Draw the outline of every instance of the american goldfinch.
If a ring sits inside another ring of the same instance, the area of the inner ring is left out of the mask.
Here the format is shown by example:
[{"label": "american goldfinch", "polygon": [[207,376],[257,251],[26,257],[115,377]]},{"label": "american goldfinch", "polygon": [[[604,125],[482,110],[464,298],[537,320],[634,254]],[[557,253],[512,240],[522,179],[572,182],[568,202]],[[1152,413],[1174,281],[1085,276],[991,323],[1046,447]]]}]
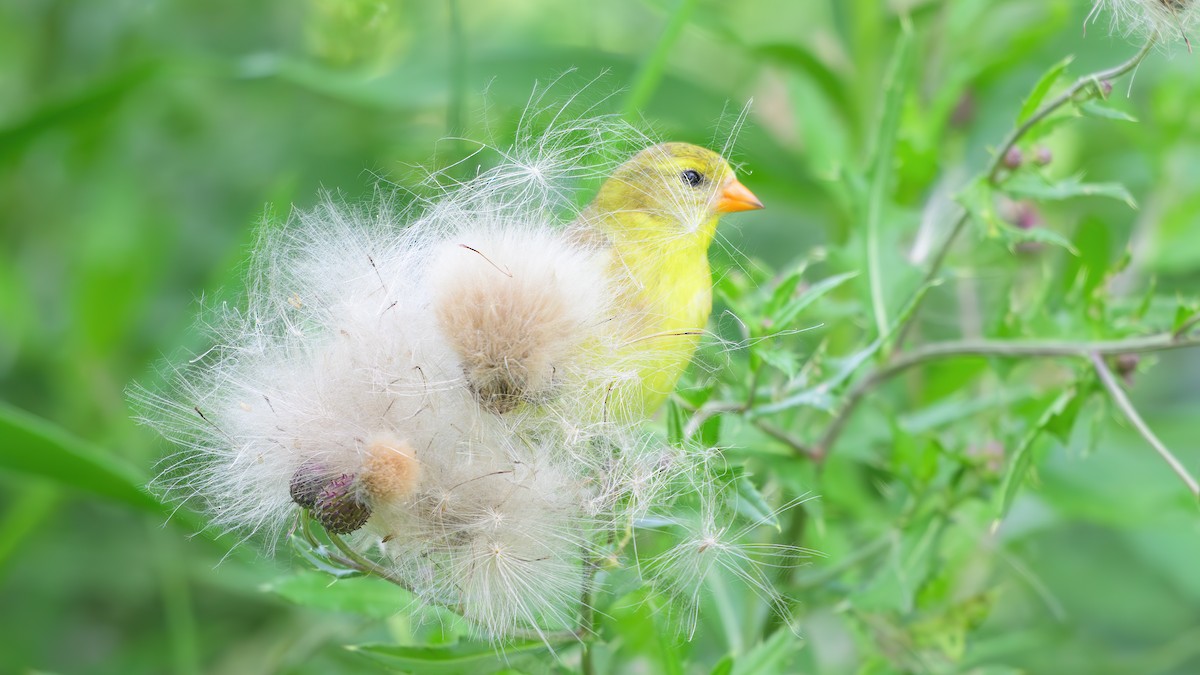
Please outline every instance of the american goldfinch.
[{"label": "american goldfinch", "polygon": [[653,412],[673,390],[694,353],[712,308],[712,281],[707,255],[720,215],[764,208],[758,198],[737,179],[727,161],[715,152],[688,143],[663,143],[643,150],[613,171],[575,225],[583,233],[600,239],[611,253],[612,274],[628,279],[620,300],[624,311],[637,318],[630,323],[624,351],[638,366],[636,394],[621,402],[626,415],[637,417]]}]

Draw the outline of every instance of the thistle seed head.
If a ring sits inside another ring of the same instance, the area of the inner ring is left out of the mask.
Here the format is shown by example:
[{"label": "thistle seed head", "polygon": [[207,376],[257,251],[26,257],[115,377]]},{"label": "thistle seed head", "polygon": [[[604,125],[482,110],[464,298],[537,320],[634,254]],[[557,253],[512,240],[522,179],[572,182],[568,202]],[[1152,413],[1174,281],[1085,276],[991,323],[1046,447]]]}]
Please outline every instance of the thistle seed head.
[{"label": "thistle seed head", "polygon": [[1190,47],[1189,35],[1200,23],[1200,3],[1195,0],[1096,0],[1090,18],[1094,17],[1103,9],[1107,10],[1111,16],[1113,32],[1155,39],[1163,41],[1181,40]]},{"label": "thistle seed head", "polygon": [[421,466],[416,457],[414,449],[407,443],[391,435],[375,437],[365,448],[366,455],[362,477],[362,486],[373,500],[386,501],[400,500],[413,495],[419,484],[421,476]]}]

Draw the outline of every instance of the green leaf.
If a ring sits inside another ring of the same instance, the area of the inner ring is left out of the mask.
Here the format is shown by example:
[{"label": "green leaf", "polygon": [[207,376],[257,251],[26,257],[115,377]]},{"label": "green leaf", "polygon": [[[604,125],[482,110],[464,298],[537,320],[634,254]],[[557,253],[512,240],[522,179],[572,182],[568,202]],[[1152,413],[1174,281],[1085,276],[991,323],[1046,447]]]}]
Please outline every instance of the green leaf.
[{"label": "green leaf", "polygon": [[[762,416],[802,406],[808,406],[826,410],[832,409],[834,402],[832,392],[855,373],[861,365],[876,354],[884,343],[886,336],[876,340],[862,350],[842,359],[830,359],[839,366],[834,375],[819,384],[772,403],[756,407],[752,411],[753,416]],[[903,313],[899,319],[903,320]],[[920,292],[924,292],[924,287]]]},{"label": "green leaf", "polygon": [[739,514],[747,518],[753,522],[772,527],[777,531],[781,531],[781,527],[774,509],[772,509],[753,482],[745,475],[739,475],[734,482],[737,496],[737,510]]},{"label": "green leaf", "polygon": [[897,40],[885,85],[885,95],[882,113],[876,133],[865,218],[864,243],[872,310],[878,335],[883,337],[888,331],[888,320],[883,288],[885,284],[880,251],[882,245],[880,230],[884,212],[891,192],[896,143],[904,101],[910,89],[910,81],[915,70],[911,56],[913,39],[912,29],[905,24]]},{"label": "green leaf", "polygon": [[734,669],[735,661],[733,655],[725,655],[716,665],[710,673],[710,675],[731,675]]},{"label": "green leaf", "polygon": [[0,468],[32,474],[148,512],[161,515],[166,511],[165,507],[142,487],[147,480],[132,466],[43,419],[0,402],[0,447],[5,448],[0,454]]},{"label": "green leaf", "polygon": [[1117,109],[1096,100],[1088,100],[1078,106],[1082,114],[1086,116],[1097,118],[1131,122],[1139,122],[1136,118],[1123,111]]},{"label": "green leaf", "polygon": [[777,349],[762,349],[757,352],[758,356],[762,361],[791,378],[793,378],[799,372],[800,366],[798,356],[794,350],[787,348],[781,348]]},{"label": "green leaf", "polygon": [[1046,428],[1068,409],[1079,393],[1075,386],[1071,386],[1056,397],[1031,428],[1027,430],[1019,445],[1012,454],[1008,470],[1003,479],[999,495],[997,522],[1007,514],[1018,491],[1025,479],[1032,462],[1032,449],[1034,442],[1040,434]]},{"label": "green leaf", "polygon": [[376,577],[362,576],[338,579],[320,572],[308,571],[275,580],[262,586],[262,591],[277,595],[295,604],[326,611],[350,613],[377,619],[385,619],[393,616],[409,607],[413,601],[411,594],[399,587]]},{"label": "green leaf", "polygon": [[1018,115],[1017,123],[1021,124],[1028,120],[1039,108],[1053,86],[1060,78],[1073,59],[1073,55],[1068,57],[1054,65],[1046,72],[1042,76],[1035,85],[1028,97],[1024,101]]},{"label": "green leaf", "polygon": [[772,319],[777,327],[789,326],[799,314],[819,299],[849,280],[858,276],[860,272],[854,271],[840,274],[825,278],[813,285],[802,294],[784,305]]},{"label": "green leaf", "polygon": [[[550,650],[550,646],[540,641],[523,641],[496,646],[489,643],[462,642],[446,646],[433,647],[371,644],[346,646],[346,648],[388,668],[425,675],[476,674],[490,673],[513,668],[518,659],[542,654]],[[563,647],[576,643],[565,643]]]},{"label": "green leaf", "polygon": [[677,447],[682,447],[685,440],[686,417],[682,408],[676,401],[669,399],[667,402],[665,411],[668,443]]},{"label": "green leaf", "polygon": [[1106,197],[1124,202],[1131,208],[1137,208],[1136,202],[1126,187],[1117,183],[1084,183],[1080,176],[1074,176],[1052,183],[1037,175],[1031,174],[1020,174],[1007,181],[1002,186],[1003,191],[1015,197],[1040,200],[1057,201],[1078,197]]},{"label": "green leaf", "polygon": [[763,673],[785,672],[782,668],[786,659],[804,647],[804,641],[791,632],[790,627],[779,628],[775,633],[752,649],[739,659],[733,671],[738,675],[747,675]]},{"label": "green leaf", "polygon": [[1200,306],[1196,303],[1191,302],[1177,305],[1172,327],[1172,333],[1177,334],[1200,312]]},{"label": "green leaf", "polygon": [[1027,242],[1043,243],[1063,248],[1073,255],[1078,255],[1078,251],[1069,239],[1054,231],[1044,227],[1034,227],[1026,229],[1020,228],[998,219],[992,223],[995,233],[1005,240],[1009,247],[1013,248],[1015,244]]}]

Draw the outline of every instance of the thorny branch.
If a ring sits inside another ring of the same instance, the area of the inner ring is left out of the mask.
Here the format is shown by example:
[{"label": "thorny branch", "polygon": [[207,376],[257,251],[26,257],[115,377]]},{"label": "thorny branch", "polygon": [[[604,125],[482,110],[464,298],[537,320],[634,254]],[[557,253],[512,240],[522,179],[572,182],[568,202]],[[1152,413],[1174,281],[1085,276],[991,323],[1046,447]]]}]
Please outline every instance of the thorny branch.
[{"label": "thorny branch", "polygon": [[1117,381],[1113,373],[1100,354],[1093,352],[1089,357],[1098,375],[1114,402],[1134,427],[1184,482],[1194,497],[1200,498],[1200,485],[1179,460],[1158,438],[1143,420]]},{"label": "thorny branch", "polygon": [[1034,341],[963,340],[932,343],[897,354],[889,363],[876,369],[858,381],[849,391],[841,408],[814,449],[818,457],[823,458],[832,450],[849,418],[866,395],[888,380],[913,367],[937,360],[956,357],[975,356],[1006,358],[1044,358],[1065,357],[1088,358],[1093,354],[1108,356],[1130,353],[1141,353],[1170,350],[1200,345],[1200,337],[1166,332],[1149,336],[1115,340],[1077,342],[1057,340]]}]

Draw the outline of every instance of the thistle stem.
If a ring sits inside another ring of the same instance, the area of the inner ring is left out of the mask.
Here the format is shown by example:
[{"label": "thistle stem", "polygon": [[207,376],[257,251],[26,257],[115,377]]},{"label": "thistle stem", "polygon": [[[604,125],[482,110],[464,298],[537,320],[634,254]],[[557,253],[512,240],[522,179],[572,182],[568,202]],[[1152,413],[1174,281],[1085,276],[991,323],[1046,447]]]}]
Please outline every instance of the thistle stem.
[{"label": "thistle stem", "polygon": [[1158,438],[1144,421],[1117,381],[1113,373],[1100,354],[1094,352],[1089,355],[1092,364],[1113,401],[1134,427],[1185,484],[1194,497],[1200,498],[1200,485],[1176,456]]},{"label": "thistle stem", "polygon": [[830,424],[814,449],[815,456],[821,460],[831,452],[848,420],[864,397],[883,383],[911,368],[932,361],[954,357],[975,356],[1006,358],[1042,358],[1065,357],[1088,358],[1091,354],[1110,355],[1163,351],[1200,345],[1200,337],[1172,332],[1166,332],[1153,335],[1119,340],[1091,341],[1032,340],[1028,341],[970,340],[947,341],[924,345],[895,355],[889,363],[874,370],[857,382],[850,390],[843,405]]}]

